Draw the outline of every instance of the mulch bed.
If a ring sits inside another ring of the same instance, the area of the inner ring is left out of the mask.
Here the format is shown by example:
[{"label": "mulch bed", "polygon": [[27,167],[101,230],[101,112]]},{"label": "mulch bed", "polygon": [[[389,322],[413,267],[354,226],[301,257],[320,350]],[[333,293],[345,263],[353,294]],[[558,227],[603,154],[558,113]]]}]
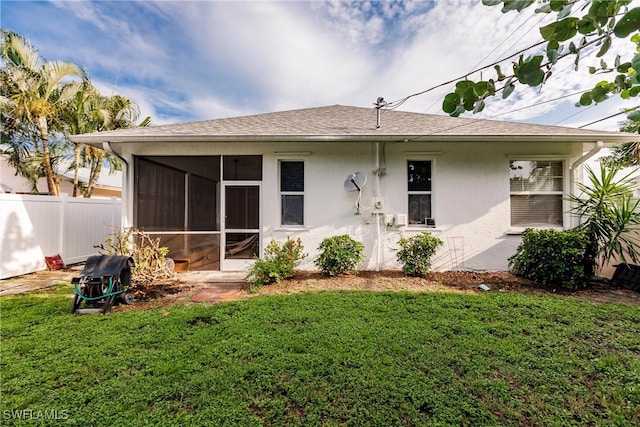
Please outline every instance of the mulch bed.
[{"label": "mulch bed", "polygon": [[[576,292],[562,291],[544,288],[531,281],[516,276],[508,272],[475,272],[463,271],[431,272],[424,278],[407,276],[401,271],[393,270],[383,271],[357,271],[333,277],[326,276],[318,271],[298,271],[293,278],[264,287],[254,294],[245,289],[236,291],[232,297],[223,300],[246,298],[263,295],[278,295],[305,292],[335,291],[346,290],[387,291],[438,292],[454,292],[478,294],[485,292],[513,292],[544,295],[561,295],[596,303],[611,302],[640,305],[640,293],[610,285],[604,282],[593,282],[588,289]],[[205,289],[206,285],[183,282],[176,280],[166,283],[155,284],[143,287],[138,286],[132,292],[137,302],[126,309],[145,309],[170,306],[179,302],[199,302],[193,297]]]},{"label": "mulch bed", "polygon": [[[534,282],[516,276],[508,272],[475,272],[463,271],[431,272],[424,278],[405,276],[402,271],[390,270],[388,271],[358,271],[334,277],[329,277],[317,271],[300,271],[292,278],[279,283],[266,286],[259,291],[258,295],[273,294],[283,294],[310,291],[349,290],[404,291],[426,292],[433,291],[443,291],[469,293],[498,292],[517,292],[531,294],[557,294],[595,302],[613,302],[640,305],[640,293],[610,285],[604,282],[594,282],[585,290],[573,292],[543,288]],[[481,289],[481,285],[489,289],[489,292]]]}]

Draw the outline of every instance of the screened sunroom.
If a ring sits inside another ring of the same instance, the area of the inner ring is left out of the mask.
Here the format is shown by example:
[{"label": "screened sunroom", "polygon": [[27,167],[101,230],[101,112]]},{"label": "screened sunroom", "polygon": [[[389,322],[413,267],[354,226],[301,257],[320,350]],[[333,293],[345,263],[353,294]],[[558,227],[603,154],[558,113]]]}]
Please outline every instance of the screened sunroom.
[{"label": "screened sunroom", "polygon": [[189,270],[219,270],[223,267],[233,268],[235,261],[251,259],[259,255],[260,227],[260,193],[262,177],[262,156],[258,155],[219,156],[135,156],[134,215],[135,226],[153,238],[160,237],[161,245],[169,248],[169,257],[177,262],[188,263]]}]

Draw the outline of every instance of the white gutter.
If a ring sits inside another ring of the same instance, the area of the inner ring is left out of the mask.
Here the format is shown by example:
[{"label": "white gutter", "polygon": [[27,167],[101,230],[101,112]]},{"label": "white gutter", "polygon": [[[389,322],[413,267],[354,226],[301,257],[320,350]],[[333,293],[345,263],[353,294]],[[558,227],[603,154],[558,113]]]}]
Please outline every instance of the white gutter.
[{"label": "white gutter", "polygon": [[576,176],[577,168],[600,152],[604,146],[604,142],[600,140],[595,142],[593,148],[586,153],[571,164],[570,169],[570,190],[571,194],[575,194],[576,188]]},{"label": "white gutter", "polygon": [[128,169],[128,163],[125,158],[118,153],[114,151],[112,147],[111,146],[111,142],[109,141],[103,141],[102,143],[102,147],[106,152],[115,156],[121,160],[127,167]]},{"label": "white gutter", "polygon": [[573,192],[573,185],[575,182],[575,172],[576,168],[600,152],[604,145],[603,141],[596,141],[593,148],[575,161],[574,161],[570,167],[571,174],[571,178],[572,190]]},{"label": "white gutter", "polygon": [[[604,141],[608,144],[614,145],[638,140],[637,134],[614,133],[585,135],[581,134],[506,134],[422,134],[407,134],[387,133],[377,130],[377,134],[336,134],[332,135],[322,134],[283,134],[263,135],[249,134],[245,135],[225,134],[175,134],[153,133],[130,135],[114,135],[109,137],[111,143],[154,143],[167,142],[174,143],[219,142],[246,143],[273,142],[335,142],[339,143],[350,142],[458,142],[484,143],[519,142],[541,143],[550,142],[565,143],[590,142],[586,138],[592,141]],[[92,134],[72,135],[72,142],[94,145],[103,145],[104,135]]]},{"label": "white gutter", "polygon": [[128,211],[128,205],[127,201],[129,192],[129,164],[125,158],[120,154],[115,151],[111,146],[111,141],[103,141],[102,148],[108,153],[115,156],[122,161],[124,166],[123,169],[121,187],[121,201],[122,205],[121,218],[121,226],[126,227],[130,226],[128,219],[129,217],[127,213]]}]

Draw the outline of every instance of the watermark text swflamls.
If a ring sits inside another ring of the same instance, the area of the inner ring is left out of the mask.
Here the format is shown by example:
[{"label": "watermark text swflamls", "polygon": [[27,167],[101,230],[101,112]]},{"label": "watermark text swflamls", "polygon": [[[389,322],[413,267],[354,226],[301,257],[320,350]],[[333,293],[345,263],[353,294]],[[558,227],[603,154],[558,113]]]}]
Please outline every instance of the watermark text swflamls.
[{"label": "watermark text swflamls", "polygon": [[69,410],[44,410],[24,409],[12,410],[2,410],[2,418],[5,420],[65,420],[69,419]]}]

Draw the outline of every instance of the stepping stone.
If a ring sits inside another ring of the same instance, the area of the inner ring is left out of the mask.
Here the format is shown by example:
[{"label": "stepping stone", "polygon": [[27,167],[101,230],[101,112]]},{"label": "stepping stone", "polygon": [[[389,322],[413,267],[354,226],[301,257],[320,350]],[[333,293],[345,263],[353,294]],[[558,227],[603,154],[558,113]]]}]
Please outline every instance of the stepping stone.
[{"label": "stepping stone", "polygon": [[239,299],[239,292],[235,290],[228,291],[212,290],[205,289],[200,291],[192,298],[191,302],[218,302],[231,301]]}]

